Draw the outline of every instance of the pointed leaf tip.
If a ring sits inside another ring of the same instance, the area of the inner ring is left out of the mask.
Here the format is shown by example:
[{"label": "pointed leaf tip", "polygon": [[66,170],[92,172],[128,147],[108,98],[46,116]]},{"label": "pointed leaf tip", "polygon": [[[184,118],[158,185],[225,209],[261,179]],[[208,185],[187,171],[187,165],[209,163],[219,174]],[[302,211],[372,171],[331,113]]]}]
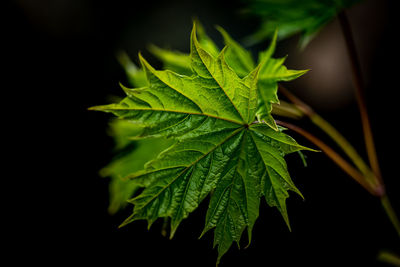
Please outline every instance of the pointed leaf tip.
[{"label": "pointed leaf tip", "polygon": [[99,106],[91,106],[93,107],[88,107],[87,110],[92,111],[98,111],[99,110]]},{"label": "pointed leaf tip", "polygon": [[140,51],[139,53],[138,51],[138,56],[139,60],[143,66],[151,65],[145,60],[145,59]]},{"label": "pointed leaf tip", "polygon": [[224,46],[222,50],[220,52],[218,56],[218,58],[223,59],[225,62],[225,55],[227,48],[228,50],[228,45]]},{"label": "pointed leaf tip", "polygon": [[174,237],[179,225],[180,224],[176,225],[176,224],[171,222],[170,227],[170,233],[169,238],[170,240],[174,238],[172,237]]},{"label": "pointed leaf tip", "polygon": [[121,88],[125,93],[125,94],[129,96],[130,94],[130,92],[129,91],[133,89],[127,87],[122,84],[122,82],[119,82],[119,85]]},{"label": "pointed leaf tip", "polygon": [[220,32],[220,33],[226,41],[231,39],[229,35],[224,28],[223,28],[219,25],[215,25],[216,30]]},{"label": "pointed leaf tip", "polygon": [[135,220],[134,218],[134,214],[131,215],[122,222],[118,227],[119,229],[123,227],[124,227],[129,224]]},{"label": "pointed leaf tip", "polygon": [[191,37],[197,40],[196,32],[197,33],[196,21],[193,21],[192,29],[191,33]]},{"label": "pointed leaf tip", "polygon": [[[109,110],[110,105],[100,105],[98,106],[89,107],[88,109],[90,111],[105,111]],[[113,105],[112,103],[111,105]]]},{"label": "pointed leaf tip", "polygon": [[199,237],[197,238],[200,239],[207,233],[209,229],[205,229],[207,228],[203,229],[203,230]]}]

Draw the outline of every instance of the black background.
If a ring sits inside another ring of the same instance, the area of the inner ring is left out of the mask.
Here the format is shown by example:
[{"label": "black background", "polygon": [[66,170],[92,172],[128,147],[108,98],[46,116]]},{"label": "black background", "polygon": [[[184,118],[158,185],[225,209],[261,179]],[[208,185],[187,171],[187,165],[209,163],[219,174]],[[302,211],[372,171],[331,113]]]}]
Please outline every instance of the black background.
[{"label": "black background", "polygon": [[[87,111],[88,107],[105,103],[110,95],[122,95],[117,83],[126,79],[115,57],[117,50],[124,49],[134,58],[140,49],[157,67],[158,62],[145,51],[149,42],[187,52],[192,16],[198,16],[212,37],[222,44],[221,39],[213,28],[215,24],[223,25],[234,37],[243,37],[257,28],[257,20],[240,17],[237,11],[241,6],[240,1],[143,1],[139,4],[134,1],[24,1],[6,3],[4,30],[4,58],[12,60],[6,62],[5,81],[11,81],[2,89],[13,96],[3,95],[6,104],[4,130],[18,141],[9,142],[12,148],[10,155],[16,164],[7,180],[15,182],[12,192],[11,202],[12,212],[8,219],[15,228],[8,247],[17,252],[15,259],[49,263],[56,266],[62,263],[119,266],[192,266],[215,266],[216,250],[212,250],[212,231],[199,240],[207,204],[203,205],[182,223],[172,241],[160,235],[161,222],[156,223],[149,232],[145,222],[136,222],[122,229],[116,228],[131,211],[127,210],[114,216],[108,215],[108,180],[99,177],[98,172],[111,158],[113,143],[106,133],[109,115]],[[221,266],[342,266],[386,266],[375,259],[379,251],[385,249],[399,252],[400,241],[382,209],[378,200],[368,194],[321,153],[307,153],[309,166],[305,169],[296,154],[288,157],[290,171],[295,182],[305,197],[305,201],[294,195],[288,200],[288,209],[293,232],[288,230],[277,210],[262,205],[250,248],[239,250],[234,246],[222,259]],[[400,212],[398,167],[398,110],[397,99],[398,31],[397,14],[392,1],[365,1],[384,3],[384,20],[380,22],[380,34],[371,53],[366,77],[368,105],[382,170],[394,208]],[[364,153],[360,123],[354,99],[336,109],[320,109],[321,113],[344,133],[360,152]],[[297,38],[284,41],[277,55],[302,53],[292,47]],[[373,18],[374,9],[360,9],[367,14],[360,19]],[[309,68],[299,65],[294,54],[292,64],[297,68]],[[292,134],[301,143],[312,146],[300,137]],[[306,121],[302,126],[312,128]],[[243,237],[242,249],[247,244]],[[354,21],[362,26],[364,21]]]}]

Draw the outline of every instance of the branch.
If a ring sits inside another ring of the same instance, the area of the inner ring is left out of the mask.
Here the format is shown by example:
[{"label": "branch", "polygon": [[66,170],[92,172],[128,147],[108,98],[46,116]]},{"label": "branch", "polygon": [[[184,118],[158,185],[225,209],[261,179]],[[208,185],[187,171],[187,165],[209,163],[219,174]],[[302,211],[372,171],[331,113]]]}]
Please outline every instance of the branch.
[{"label": "branch", "polygon": [[388,195],[383,195],[381,198],[381,203],[385,211],[394,227],[396,231],[400,238],[400,223],[398,218],[395,212],[392,207],[388,197],[386,196]]},{"label": "branch", "polygon": [[327,121],[319,115],[309,106],[305,103],[283,86],[279,85],[279,92],[280,92],[291,101],[298,110],[304,113],[304,115],[308,116],[312,123],[318,127],[328,135],[343,151],[352,161],[354,164],[364,176],[367,180],[376,187],[380,187],[379,181],[369,167],[355,149],[340,132]]},{"label": "branch", "polygon": [[365,101],[364,86],[362,77],[361,68],[358,57],[349,21],[344,10],[338,16],[341,26],[345,40],[349,58],[350,60],[354,85],[356,90],[355,91],[358,107],[360,112],[363,131],[366,148],[370,164],[373,171],[381,184],[383,184],[382,178],[377,156],[370,123]]},{"label": "branch", "polygon": [[352,166],[331,148],[323,142],[308,132],[303,129],[299,127],[289,123],[276,120],[277,124],[292,130],[306,138],[320,149],[335,163],[352,178],[371,194],[375,196],[379,196],[380,197],[382,193],[379,187],[378,188],[373,185],[365,180],[363,175],[356,169]]}]

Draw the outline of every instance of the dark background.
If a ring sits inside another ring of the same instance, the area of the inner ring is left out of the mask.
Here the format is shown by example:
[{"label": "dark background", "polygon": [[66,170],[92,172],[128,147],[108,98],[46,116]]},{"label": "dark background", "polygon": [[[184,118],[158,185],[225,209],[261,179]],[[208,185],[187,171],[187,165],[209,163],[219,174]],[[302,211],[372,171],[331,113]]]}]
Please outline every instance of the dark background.
[{"label": "dark background", "polygon": [[[62,263],[117,266],[192,266],[215,266],[216,250],[212,249],[212,231],[198,241],[205,220],[206,202],[184,222],[172,241],[160,235],[161,222],[156,223],[149,232],[145,222],[136,222],[122,229],[116,228],[129,214],[129,209],[114,216],[108,215],[108,180],[99,177],[98,172],[112,157],[113,141],[106,133],[109,115],[86,111],[89,106],[107,103],[109,95],[122,95],[118,82],[127,80],[114,55],[123,48],[135,60],[139,49],[155,66],[160,65],[145,49],[149,43],[188,52],[192,16],[198,16],[210,34],[221,46],[222,40],[212,26],[222,25],[234,38],[239,39],[256,30],[258,21],[253,18],[243,18],[238,12],[242,6],[240,1],[136,1],[66,0],[18,1],[6,2],[4,12],[4,54],[6,69],[4,80],[10,82],[3,89],[5,131],[17,140],[6,145],[11,145],[10,158],[16,162],[12,175],[6,179],[15,183],[11,191],[12,214],[6,218],[17,230],[12,230],[8,248],[17,253],[13,260],[38,261],[56,266]],[[399,252],[400,241],[382,209],[378,200],[368,194],[321,153],[307,153],[308,167],[304,167],[296,154],[288,157],[289,169],[295,182],[305,197],[305,201],[294,195],[287,202],[292,228],[289,232],[277,210],[262,205],[250,248],[239,250],[234,246],[222,259],[221,266],[334,266],[386,266],[375,259],[381,248]],[[349,13],[361,59],[367,90],[368,106],[384,179],[395,210],[400,212],[398,167],[398,101],[396,96],[398,71],[398,15],[393,2],[369,0],[352,8]],[[290,55],[286,64],[289,68],[312,69],[305,77],[286,85],[312,105],[325,117],[342,131],[361,153],[365,156],[359,118],[352,92],[351,79],[339,26],[336,21],[327,26],[305,51],[301,52],[296,47],[297,37],[282,42],[276,56]],[[253,48],[253,53],[267,46],[265,42]],[[311,146],[307,141],[293,134],[300,143]],[[302,122],[302,126],[315,131],[307,122]],[[244,237],[242,248],[247,245]]]}]

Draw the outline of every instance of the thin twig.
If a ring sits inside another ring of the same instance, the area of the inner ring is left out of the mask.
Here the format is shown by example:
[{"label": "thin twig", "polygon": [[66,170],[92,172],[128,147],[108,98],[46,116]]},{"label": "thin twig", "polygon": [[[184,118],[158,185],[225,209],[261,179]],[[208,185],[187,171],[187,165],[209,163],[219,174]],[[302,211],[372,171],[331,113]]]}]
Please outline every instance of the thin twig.
[{"label": "thin twig", "polygon": [[287,89],[281,85],[279,84],[278,86],[279,92],[283,94],[286,97],[294,104],[296,105],[296,107],[306,115],[310,117],[315,113],[313,109],[308,105],[293,94]]},{"label": "thin twig", "polygon": [[354,85],[356,90],[355,91],[358,107],[360,112],[363,131],[368,158],[372,169],[381,185],[383,183],[382,178],[377,156],[374,142],[369,118],[367,110],[365,101],[364,86],[362,76],[361,68],[358,57],[349,21],[345,12],[346,11],[341,11],[338,16],[341,26],[345,40],[349,58],[350,60]]},{"label": "thin twig", "polygon": [[352,166],[331,148],[323,142],[308,132],[301,128],[292,124],[277,120],[276,121],[277,124],[292,130],[306,138],[320,149],[335,163],[344,171],[364,188],[370,193],[375,196],[379,196],[380,192],[375,190],[375,188],[368,183],[366,181],[363,175],[356,169]]},{"label": "thin twig", "polygon": [[338,16],[345,40],[353,74],[353,79],[356,91],[356,97],[361,117],[366,148],[370,164],[377,180],[380,184],[381,194],[381,202],[385,211],[400,238],[400,223],[398,218],[390,203],[389,199],[385,192],[384,185],[379,165],[374,142],[369,118],[365,101],[364,88],[361,69],[349,21],[345,11],[341,11]]},{"label": "thin twig", "polygon": [[379,181],[369,167],[355,149],[339,131],[328,122],[319,115],[309,106],[283,86],[279,84],[279,92],[281,93],[291,101],[299,111],[301,111],[310,119],[312,123],[318,127],[328,135],[343,151],[352,161],[359,170],[373,187],[378,188],[382,188]]},{"label": "thin twig", "polygon": [[381,197],[381,203],[385,211],[394,227],[396,231],[400,238],[400,223],[398,218],[387,196],[388,195],[385,195]]},{"label": "thin twig", "polygon": [[272,104],[273,109],[272,110],[272,114],[288,118],[297,119],[297,120],[300,119],[305,116],[303,112],[297,108],[294,104],[289,103],[282,100],[281,99],[279,104]]}]

